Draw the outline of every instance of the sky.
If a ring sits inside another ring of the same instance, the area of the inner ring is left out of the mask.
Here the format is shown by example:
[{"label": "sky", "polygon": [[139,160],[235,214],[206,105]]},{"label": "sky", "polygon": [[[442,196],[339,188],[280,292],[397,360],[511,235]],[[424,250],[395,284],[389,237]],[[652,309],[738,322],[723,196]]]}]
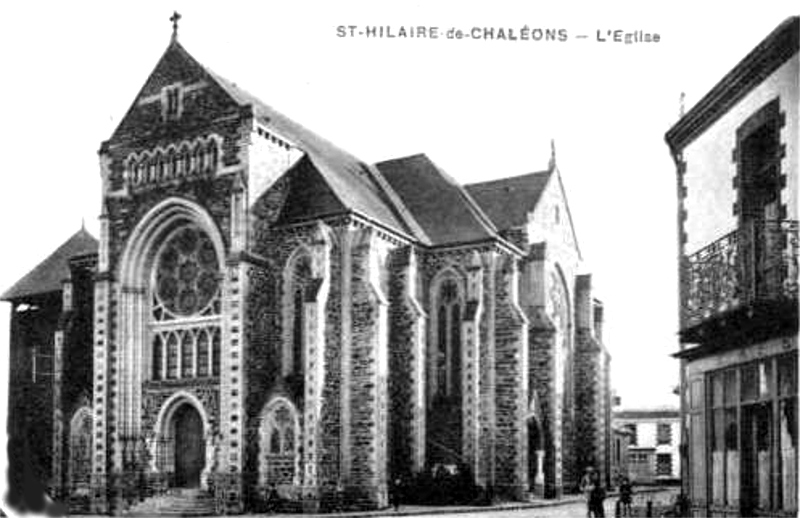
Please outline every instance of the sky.
[{"label": "sky", "polygon": [[[422,152],[463,184],[546,169],[553,139],[587,273],[592,272],[596,294],[605,304],[604,342],[612,354],[612,383],[625,408],[678,404],[671,390],[678,382],[678,364],[668,356],[677,350],[677,251],[675,171],[663,135],[678,118],[682,91],[687,110],[784,19],[798,10],[796,3],[785,1],[749,3],[738,9],[729,2],[454,2],[213,2],[177,0],[170,2],[5,2],[0,9],[0,63],[2,67],[0,133],[4,150],[0,198],[0,240],[3,244],[0,290],[4,291],[82,226],[97,236],[100,202],[99,145],[112,134],[169,42],[173,9],[181,13],[179,40],[203,64],[240,85],[280,111],[369,163]],[[360,32],[368,26],[437,27],[439,38],[340,37],[338,27],[355,25]],[[597,40],[615,30],[659,34],[659,42],[628,44]],[[522,40],[523,28],[562,31],[567,41]],[[448,39],[449,29],[473,30],[494,29],[496,39]],[[7,359],[8,305],[3,303],[0,318],[0,354]],[[500,29],[513,30],[517,40],[498,39]],[[7,385],[0,379],[0,395]]]}]

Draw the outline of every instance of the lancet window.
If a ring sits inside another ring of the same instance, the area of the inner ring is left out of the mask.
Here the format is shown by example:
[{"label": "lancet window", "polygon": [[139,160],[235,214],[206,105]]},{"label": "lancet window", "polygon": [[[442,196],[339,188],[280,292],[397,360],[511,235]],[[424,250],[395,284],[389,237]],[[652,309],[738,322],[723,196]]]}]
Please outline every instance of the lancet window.
[{"label": "lancet window", "polygon": [[435,374],[434,395],[441,397],[452,397],[460,394],[461,380],[461,326],[463,306],[463,302],[460,298],[457,284],[454,279],[446,279],[440,285],[437,297],[436,341],[435,346],[434,369]]},{"label": "lancet window", "polygon": [[301,255],[293,261],[285,288],[289,296],[287,305],[285,319],[291,332],[289,338],[289,347],[285,348],[284,373],[298,375],[303,372],[304,350],[306,327],[306,317],[304,309],[307,295],[312,283],[311,260],[307,255]]}]

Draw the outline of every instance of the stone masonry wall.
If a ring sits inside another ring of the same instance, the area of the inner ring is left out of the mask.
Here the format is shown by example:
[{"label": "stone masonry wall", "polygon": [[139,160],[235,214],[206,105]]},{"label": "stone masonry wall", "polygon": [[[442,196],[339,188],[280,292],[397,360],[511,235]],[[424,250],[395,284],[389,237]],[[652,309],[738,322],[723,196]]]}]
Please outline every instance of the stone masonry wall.
[{"label": "stone masonry wall", "polygon": [[576,443],[576,458],[578,470],[582,470],[591,465],[602,472],[600,449],[597,444],[604,420],[602,403],[603,393],[601,385],[602,371],[600,351],[596,343],[588,330],[579,330],[576,350],[575,381],[577,389],[576,396],[576,431],[578,436],[584,438]]},{"label": "stone masonry wall", "polygon": [[524,420],[528,409],[528,322],[518,303],[516,257],[501,258],[502,266],[497,271],[495,353],[496,381],[496,418],[495,443],[497,465],[495,487],[498,492],[521,500],[528,489],[528,454],[527,427]]},{"label": "stone masonry wall", "polygon": [[358,507],[384,507],[388,501],[386,482],[386,418],[388,394],[387,365],[381,363],[387,362],[388,315],[386,307],[387,298],[375,284],[376,268],[381,267],[373,255],[379,253],[375,248],[378,244],[372,230],[368,229],[362,232],[354,246],[352,257],[352,336],[350,372],[344,374],[350,386],[350,427],[348,439],[351,443],[350,460],[350,470],[347,491],[349,502]]},{"label": "stone masonry wall", "polygon": [[544,453],[543,467],[544,481],[544,497],[555,498],[561,495],[562,489],[560,425],[559,421],[561,412],[556,400],[555,381],[554,375],[555,367],[552,351],[555,346],[555,327],[542,307],[529,307],[526,312],[530,322],[528,330],[530,355],[529,372],[529,385],[536,394],[540,403],[541,417],[540,423]]},{"label": "stone masonry wall", "polygon": [[497,356],[495,338],[497,330],[496,315],[496,291],[498,264],[498,254],[494,251],[484,251],[481,258],[483,282],[483,295],[481,317],[479,324],[479,352],[478,361],[479,385],[478,390],[480,399],[478,416],[479,422],[478,450],[477,455],[476,483],[484,487],[494,487],[497,483],[497,457],[496,446],[497,408],[496,391],[498,370],[496,363]]},{"label": "stone masonry wall", "polygon": [[[250,230],[256,235],[254,250],[263,266],[251,266],[248,318],[251,337],[247,364],[248,382],[247,407],[247,439],[246,456],[249,507],[257,507],[263,492],[258,486],[258,456],[263,445],[259,444],[259,430],[263,409],[275,396],[283,396],[291,401],[302,421],[306,405],[303,384],[293,375],[284,376],[281,368],[284,340],[285,270],[290,257],[302,247],[309,249],[314,245],[317,226],[311,225],[289,229],[272,229],[270,224],[277,216],[285,196],[285,185],[278,183],[257,202],[251,212],[255,214]],[[338,378],[338,368],[331,372],[331,354],[336,354],[336,343],[329,343],[339,319],[336,309],[336,298],[328,297],[328,303],[322,309],[325,313],[325,344],[318,344],[324,348],[325,378],[320,384],[330,391],[331,377]],[[338,443],[331,446],[324,430],[320,436],[325,438],[317,450],[322,452],[321,459],[327,458],[328,471],[322,470],[323,479],[329,476],[331,449],[338,450]],[[331,415],[326,415],[330,394],[323,393],[323,428]],[[301,473],[305,473],[305,465],[301,459],[299,468]],[[335,249],[330,256],[335,262],[338,255]],[[335,271],[338,263],[334,262],[329,270]],[[336,281],[331,285],[336,291]]]},{"label": "stone masonry wall", "polygon": [[330,254],[330,289],[325,310],[325,337],[324,366],[325,378],[323,383],[320,448],[318,475],[323,500],[329,496],[341,478],[341,447],[341,385],[342,381],[341,362],[342,346],[341,342],[342,314],[341,308],[342,294],[342,265],[341,229],[334,229],[337,238],[332,240],[332,246]]},{"label": "stone masonry wall", "polygon": [[411,246],[396,249],[389,257],[388,267],[391,274],[389,284],[390,320],[389,395],[390,401],[389,424],[390,455],[389,464],[392,478],[399,477],[407,479],[421,470],[424,460],[424,376],[424,352],[425,334],[424,314],[416,298],[416,266]]},{"label": "stone masonry wall", "polygon": [[271,388],[278,371],[279,361],[276,348],[272,347],[271,338],[277,326],[277,317],[274,299],[276,281],[274,268],[253,265],[249,270],[249,292],[246,297],[247,301],[245,328],[249,347],[245,370],[248,381],[248,389],[245,401],[245,459],[244,463],[245,483],[245,498],[251,508],[261,495],[257,487],[259,467],[257,460],[260,450],[264,445],[259,444],[259,427],[262,410],[267,403]]},{"label": "stone masonry wall", "polygon": [[[437,427],[431,419],[430,377],[432,372],[425,373],[426,440],[444,443],[456,439],[461,446],[456,453],[461,454],[460,461],[470,465],[477,482],[481,484],[493,483],[492,467],[494,456],[493,426],[494,406],[492,376],[490,357],[494,355],[494,328],[488,324],[493,315],[487,306],[493,307],[494,277],[486,273],[493,268],[493,254],[487,248],[474,247],[451,250],[432,251],[423,255],[421,265],[421,302],[428,316],[428,328],[425,339],[425,370],[429,371],[430,353],[436,346],[432,328],[433,311],[432,284],[437,275],[448,269],[454,272],[464,297],[464,306],[461,342],[462,353],[461,408],[451,409],[460,414],[460,437],[435,437]],[[477,380],[470,383],[467,372],[475,372],[477,366]],[[465,365],[465,359],[469,359],[471,353],[473,365]],[[432,462],[429,455],[425,463]]]}]

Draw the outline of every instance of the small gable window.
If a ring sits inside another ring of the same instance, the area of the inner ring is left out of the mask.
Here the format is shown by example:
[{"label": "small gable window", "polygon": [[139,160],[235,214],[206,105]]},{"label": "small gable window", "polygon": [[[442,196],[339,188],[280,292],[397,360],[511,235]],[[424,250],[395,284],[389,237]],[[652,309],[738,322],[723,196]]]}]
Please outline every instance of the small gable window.
[{"label": "small gable window", "polygon": [[180,117],[182,109],[182,94],[180,86],[170,86],[165,88],[164,87],[163,100],[163,113],[165,121],[172,121],[176,120]]}]

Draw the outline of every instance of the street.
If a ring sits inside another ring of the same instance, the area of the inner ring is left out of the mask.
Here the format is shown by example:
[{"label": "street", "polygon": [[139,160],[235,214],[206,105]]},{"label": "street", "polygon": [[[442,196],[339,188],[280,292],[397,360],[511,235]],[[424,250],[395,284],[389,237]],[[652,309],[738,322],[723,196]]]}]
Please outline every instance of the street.
[{"label": "street", "polygon": [[[275,515],[267,515],[273,518],[288,518],[302,516],[306,518],[334,518],[338,516],[345,518],[355,518],[405,516],[440,516],[444,518],[556,518],[574,517],[581,518],[586,517],[586,502],[576,495],[568,495],[562,502],[548,501],[541,501],[541,506],[533,506],[520,509],[509,504],[510,509],[503,509],[502,505],[483,511],[473,510],[449,513],[445,507],[421,507],[401,506],[398,512],[387,510],[380,512],[373,512],[315,515],[299,515],[295,514]],[[678,487],[652,491],[635,493],[633,499],[633,506],[634,516],[646,516],[645,512],[648,500],[653,503],[653,517],[662,516],[662,511],[673,503],[678,493]],[[617,496],[611,496],[605,500],[605,517],[614,517],[615,507],[617,500]],[[248,518],[257,516],[261,517],[265,515],[246,515],[242,518]]]},{"label": "street", "polygon": [[[377,518],[400,516],[406,517],[421,516],[448,518],[564,518],[571,517],[582,518],[586,516],[586,502],[571,494],[561,502],[541,501],[542,506],[533,506],[521,509],[510,504],[508,509],[503,509],[502,505],[482,511],[472,509],[459,512],[455,508],[453,513],[447,512],[447,508],[439,507],[421,507],[401,506],[398,512],[390,510],[371,512],[332,514],[253,514],[241,515],[241,518],[298,518]],[[678,492],[678,488],[669,488],[662,490],[636,493],[633,498],[634,516],[646,516],[645,512],[647,501],[653,502],[653,517],[662,516],[662,510],[673,503]],[[605,500],[605,516],[611,518],[615,516],[616,495]],[[72,515],[80,518],[85,515]]]}]

